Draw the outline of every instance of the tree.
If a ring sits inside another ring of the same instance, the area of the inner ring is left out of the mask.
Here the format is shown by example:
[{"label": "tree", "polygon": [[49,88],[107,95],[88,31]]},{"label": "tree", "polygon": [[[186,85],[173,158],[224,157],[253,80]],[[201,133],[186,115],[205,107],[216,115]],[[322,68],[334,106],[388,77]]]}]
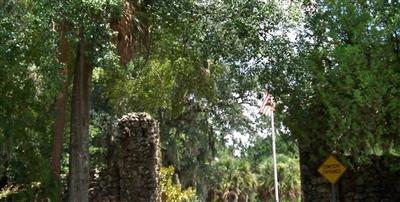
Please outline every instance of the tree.
[{"label": "tree", "polygon": [[[277,63],[271,69],[265,70],[262,81],[272,81],[272,92],[280,101],[278,108],[282,113],[283,124],[288,127],[292,136],[298,139],[301,164],[311,167],[317,166],[318,160],[324,157],[328,153],[335,153],[350,166],[370,163],[371,155],[398,155],[398,136],[392,134],[398,134],[397,120],[398,106],[394,101],[400,97],[397,92],[399,75],[398,68],[399,64],[398,55],[399,22],[398,18],[399,8],[398,2],[386,1],[377,1],[373,2],[357,1],[351,3],[343,1],[315,1],[305,6],[306,18],[296,43],[287,43],[288,56],[286,61]],[[270,72],[279,72],[279,77],[274,79],[275,75]],[[344,160],[345,156],[355,160]],[[309,174],[302,173],[303,178]],[[301,182],[307,184],[307,180]]]},{"label": "tree", "polygon": [[[281,131],[276,138],[278,178],[279,184],[279,193],[283,201],[284,200],[294,201],[300,198],[301,194],[300,177],[300,170],[298,150],[298,145],[291,137]],[[272,143],[271,136],[264,138],[258,137],[251,142],[254,143],[241,153],[245,160],[251,163],[252,171],[257,177],[257,198],[263,201],[273,200],[274,196],[274,181],[272,151]]]},{"label": "tree", "polygon": [[48,146],[51,138],[47,134],[51,130],[52,120],[52,106],[54,98],[60,83],[59,77],[55,76],[61,67],[57,63],[57,57],[55,47],[56,35],[49,23],[53,12],[52,8],[42,2],[29,2],[4,1],[0,3],[1,27],[0,31],[2,47],[0,51],[0,62],[2,66],[0,89],[3,96],[0,102],[1,120],[0,132],[2,161],[0,174],[5,176],[7,183],[16,183],[25,185],[21,192],[19,200],[24,200],[28,198],[34,198],[32,189],[38,189],[37,182],[44,188],[39,194],[51,196],[51,180],[46,164],[50,165]]},{"label": "tree", "polygon": [[[134,21],[136,17],[134,11],[139,13],[150,5],[148,1],[140,2],[119,1],[86,2],[82,5],[74,1],[64,4],[69,12],[67,19],[73,26],[72,32],[76,40],[75,66],[72,95],[70,149],[70,156],[69,201],[88,201],[89,163],[89,111],[90,85],[92,77],[92,72],[95,67],[108,67],[113,68],[120,67],[116,63],[116,54],[119,54],[119,63],[124,66],[136,53],[142,50],[135,45],[141,45],[146,43],[147,24],[143,22],[138,23]],[[138,36],[144,36],[144,38],[134,38],[132,26],[137,26],[136,28],[141,31],[145,28],[143,33]],[[117,32],[117,36],[112,35],[115,30]],[[118,50],[114,49],[114,44],[117,45]],[[103,30],[105,33],[99,33],[98,30]],[[83,12],[85,15],[78,15]]]},{"label": "tree", "polygon": [[[69,160],[69,201],[86,201],[89,169],[89,155],[96,138],[109,133],[97,116],[111,117],[130,111],[147,111],[160,120],[162,139],[165,150],[164,164],[174,164],[184,186],[193,186],[202,200],[213,187],[206,174],[212,163],[225,147],[242,147],[240,142],[230,146],[226,144],[227,136],[234,132],[255,133],[254,121],[243,115],[246,105],[255,105],[254,90],[258,89],[258,71],[267,57],[272,60],[287,49],[287,45],[284,39],[273,40],[269,35],[280,30],[286,21],[278,3],[255,0],[247,1],[178,1],[171,2],[159,1],[71,1],[50,2],[43,0],[38,2],[27,1],[21,2],[7,1],[2,16],[1,41],[6,45],[1,50],[1,64],[7,67],[3,71],[1,89],[6,96],[6,102],[0,106],[4,113],[0,136],[6,143],[3,150],[10,165],[6,165],[7,169],[11,168],[15,178],[21,178],[18,183],[30,184],[42,176],[33,172],[51,164],[47,162],[51,150],[53,175],[58,180],[64,123],[70,126],[70,154],[64,156],[63,161]],[[25,160],[24,151],[36,147],[32,160]],[[251,176],[246,162],[239,166],[247,176]],[[33,171],[23,177],[15,174],[27,170]],[[53,135],[53,150],[49,148],[51,130]],[[40,163],[34,168],[26,168],[36,160]],[[248,184],[246,180],[237,179],[237,184]],[[71,115],[71,120],[63,120],[65,114]],[[22,152],[15,150],[12,146],[23,148]],[[101,135],[93,134],[101,129]],[[65,105],[70,99],[71,107]],[[102,163],[91,162],[96,166]],[[32,180],[24,180],[32,176]],[[67,72],[68,76],[61,74]]]},{"label": "tree", "polygon": [[[55,108],[56,114],[53,131],[52,142],[51,162],[51,166],[53,177],[56,182],[60,182],[61,166],[61,162],[63,150],[64,136],[66,124],[66,120],[67,106],[69,91],[69,72],[71,72],[71,55],[70,44],[66,38],[66,34],[67,28],[66,23],[61,22],[58,32],[59,32],[59,59],[60,63],[64,66],[61,73],[61,77],[64,81],[63,82],[62,87],[56,98]],[[61,201],[61,189],[59,189],[56,201]]]},{"label": "tree", "polygon": [[226,136],[234,131],[239,131],[245,133],[254,133],[255,129],[248,118],[243,114],[245,104],[250,105],[256,105],[252,96],[253,90],[257,88],[256,68],[251,67],[263,61],[259,54],[273,50],[273,40],[262,36],[279,29],[279,19],[283,15],[277,4],[258,1],[212,2],[202,2],[182,1],[170,3],[160,1],[153,4],[148,13],[151,25],[151,39],[150,54],[138,55],[126,69],[119,72],[106,72],[103,76],[108,81],[106,89],[109,98],[117,113],[123,113],[127,111],[147,111],[160,121],[161,134],[164,151],[164,164],[169,165],[174,165],[181,177],[181,181],[184,186],[192,186],[197,188],[197,193],[204,197],[207,193],[207,185],[205,177],[208,165],[218,154],[218,150],[225,146]]},{"label": "tree", "polygon": [[[396,145],[398,138],[393,134],[398,133],[393,124],[396,120],[397,106],[393,100],[398,98],[396,92],[397,80],[392,80],[398,77],[397,67],[399,63],[398,56],[398,41],[399,35],[397,14],[398,8],[397,2],[379,2],[369,3],[360,1],[355,3],[322,1],[308,7],[314,9],[307,18],[304,35],[299,36],[299,43],[296,47],[299,53],[293,53],[291,63],[287,66],[278,66],[277,68],[287,69],[285,77],[292,80],[275,81],[275,92],[287,108],[286,123],[293,135],[299,137],[302,145],[310,145],[310,141],[318,141],[319,145],[330,142],[330,151],[335,151],[342,154],[357,156],[361,160],[370,154],[397,153]],[[289,69],[289,65],[298,67]]]}]

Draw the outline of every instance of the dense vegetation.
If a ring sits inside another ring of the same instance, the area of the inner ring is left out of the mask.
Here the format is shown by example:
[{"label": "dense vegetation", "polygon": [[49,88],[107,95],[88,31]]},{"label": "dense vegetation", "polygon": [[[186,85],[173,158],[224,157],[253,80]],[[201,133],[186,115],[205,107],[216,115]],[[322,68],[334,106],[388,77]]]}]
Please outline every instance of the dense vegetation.
[{"label": "dense vegetation", "polygon": [[[265,201],[273,197],[273,181],[270,138],[259,136],[270,127],[268,118],[255,114],[265,83],[277,100],[278,164],[281,195],[288,200],[300,198],[299,151],[312,145],[323,146],[326,150],[320,153],[334,152],[353,156],[360,162],[368,162],[368,155],[399,155],[400,69],[400,5],[398,1],[294,1],[237,0],[227,1],[188,0],[174,1],[138,0],[70,0],[66,1],[32,0],[0,0],[0,189],[0,199],[33,200],[48,198],[55,200],[85,201],[87,182],[80,183],[77,173],[88,176],[91,171],[104,169],[108,144],[115,130],[115,120],[128,112],[146,111],[160,122],[163,163],[163,189],[173,200],[222,200],[228,193],[253,200]],[[244,141],[240,135],[249,136]]]}]

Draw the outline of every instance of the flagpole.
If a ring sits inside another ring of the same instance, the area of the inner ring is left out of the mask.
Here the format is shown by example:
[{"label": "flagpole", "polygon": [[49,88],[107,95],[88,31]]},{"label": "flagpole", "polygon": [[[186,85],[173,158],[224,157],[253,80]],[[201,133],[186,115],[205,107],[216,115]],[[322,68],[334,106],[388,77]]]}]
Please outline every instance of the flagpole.
[{"label": "flagpole", "polygon": [[[265,90],[265,94],[264,99],[259,112],[263,114],[271,115],[271,124],[272,132],[273,160],[274,177],[275,191],[275,202],[279,202],[278,178],[277,167],[276,153],[275,136],[274,116],[275,106],[272,95],[267,92],[269,91]],[[267,90],[267,85],[266,88]]]},{"label": "flagpole", "polygon": [[274,110],[271,111],[271,116],[272,134],[272,138],[273,156],[273,160],[274,172],[275,190],[275,196],[276,202],[279,202],[278,184],[277,167],[276,154],[275,139],[275,135],[274,118]]}]

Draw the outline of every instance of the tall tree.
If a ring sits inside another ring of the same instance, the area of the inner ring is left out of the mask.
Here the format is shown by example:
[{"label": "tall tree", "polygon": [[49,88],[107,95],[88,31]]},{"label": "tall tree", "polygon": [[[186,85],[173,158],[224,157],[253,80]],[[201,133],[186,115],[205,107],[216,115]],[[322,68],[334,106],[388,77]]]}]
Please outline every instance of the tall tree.
[{"label": "tall tree", "polygon": [[[76,2],[71,2],[66,4],[69,9],[70,15],[67,19],[73,24],[76,41],[76,62],[73,74],[74,76],[73,82],[71,116],[70,152],[69,163],[70,168],[69,187],[69,201],[88,201],[89,172],[89,127],[90,95],[92,75],[94,67],[102,68],[107,67],[111,69],[126,65],[136,53],[144,49],[142,45],[147,43],[148,27],[146,23],[136,21],[138,15],[149,6],[149,2],[135,2],[114,0],[116,1],[86,2],[82,5]],[[140,31],[136,39],[133,33],[136,29]],[[79,12],[86,12],[84,15],[80,16]],[[115,61],[119,58],[119,64]],[[98,30],[104,31],[99,34]],[[115,48],[115,43],[118,49]]]},{"label": "tall tree", "polygon": [[88,200],[89,176],[89,107],[90,85],[93,68],[86,56],[87,48],[87,43],[84,34],[84,27],[81,27],[79,31],[79,41],[77,51],[77,59],[74,74],[72,95],[71,122],[70,149],[70,160],[69,164],[70,166],[69,191],[69,201],[79,202],[78,201],[84,202]]},{"label": "tall tree", "polygon": [[[399,63],[398,56],[399,20],[397,16],[399,9],[398,2],[370,2],[358,1],[353,3],[326,1],[320,1],[309,7],[315,9],[308,16],[304,34],[301,38],[298,48],[300,53],[293,61],[299,67],[287,76],[297,82],[286,85],[293,86],[292,90],[286,91],[293,95],[299,96],[285,96],[291,104],[288,108],[291,129],[298,132],[307,146],[310,141],[317,139],[322,143],[332,142],[329,150],[357,157],[361,161],[371,154],[383,154],[398,153],[397,143],[400,139],[396,136],[398,129],[394,126],[397,119],[398,105],[393,103],[399,96],[396,90],[399,84],[396,79],[399,75],[398,68]],[[310,114],[309,119],[300,119]],[[317,132],[324,135],[315,136]]]},{"label": "tall tree", "polygon": [[183,186],[196,186],[198,192],[205,201],[207,193],[206,172],[210,162],[218,155],[218,150],[225,146],[226,137],[236,131],[247,133],[255,133],[250,120],[242,114],[246,105],[256,105],[252,96],[252,91],[257,88],[255,67],[263,60],[258,55],[274,50],[272,40],[268,38],[264,39],[262,35],[278,30],[281,14],[277,4],[255,0],[230,2],[212,1],[199,2],[187,1],[178,1],[171,3],[163,1],[156,1],[150,9],[149,15],[152,23],[151,30],[151,46],[150,57],[137,57],[118,78],[109,78],[108,95],[118,114],[127,111],[146,111],[150,113],[160,121],[162,141],[165,150],[164,163],[176,165]]},{"label": "tall tree", "polygon": [[[399,59],[398,39],[400,32],[398,15],[400,6],[398,1],[357,1],[353,2],[322,0],[320,1],[308,1],[304,11],[307,16],[295,43],[287,43],[286,59],[277,63],[264,71],[262,81],[272,81],[272,91],[281,102],[278,108],[283,114],[281,118],[292,134],[299,142],[300,158],[303,168],[317,166],[319,160],[329,153],[336,152],[338,156],[351,156],[355,161],[346,163],[359,165],[370,162],[371,155],[399,155],[398,139],[398,118],[399,106],[395,100],[399,100]],[[308,175],[307,169],[304,169],[303,177]],[[308,177],[313,177],[311,173]]]},{"label": "tall tree", "polygon": [[[69,77],[68,71],[69,73],[70,63],[69,59],[70,53],[69,44],[66,38],[66,24],[61,22],[58,33],[59,33],[59,49],[59,62],[63,65],[63,69],[60,73],[63,81],[61,89],[56,98],[55,108],[56,114],[53,131],[52,142],[51,162],[51,166],[53,177],[57,184],[60,184],[61,163],[65,131],[66,123],[67,103],[68,99]],[[58,190],[57,197],[56,201],[61,201],[61,189]]]},{"label": "tall tree", "polygon": [[[61,66],[58,65],[55,46],[56,36],[51,21],[53,17],[53,7],[42,1],[35,2],[4,1],[0,3],[1,23],[1,41],[0,62],[3,67],[0,87],[2,96],[0,108],[2,118],[0,127],[1,153],[6,154],[3,159],[7,170],[6,175],[9,180],[15,183],[29,184],[35,181],[40,182],[45,189],[38,195],[51,195],[50,179],[51,174],[44,164],[50,165],[49,156],[50,135],[53,114],[52,105],[54,101],[55,93],[60,85],[60,78],[57,72],[61,71]],[[29,191],[20,194],[29,196]]]}]

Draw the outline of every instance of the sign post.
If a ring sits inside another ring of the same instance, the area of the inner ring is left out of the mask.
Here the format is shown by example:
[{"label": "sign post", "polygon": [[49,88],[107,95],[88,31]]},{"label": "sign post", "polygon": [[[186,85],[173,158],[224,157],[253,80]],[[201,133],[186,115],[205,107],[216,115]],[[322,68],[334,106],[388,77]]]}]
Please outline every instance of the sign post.
[{"label": "sign post", "polygon": [[343,174],[346,170],[347,168],[342,164],[332,155],[330,155],[321,165],[318,170],[319,173],[328,180],[331,184],[332,197],[331,200],[332,202],[336,202],[336,194],[335,185],[338,180]]},{"label": "sign post", "polygon": [[332,202],[336,202],[335,184],[331,183],[332,198]]}]

